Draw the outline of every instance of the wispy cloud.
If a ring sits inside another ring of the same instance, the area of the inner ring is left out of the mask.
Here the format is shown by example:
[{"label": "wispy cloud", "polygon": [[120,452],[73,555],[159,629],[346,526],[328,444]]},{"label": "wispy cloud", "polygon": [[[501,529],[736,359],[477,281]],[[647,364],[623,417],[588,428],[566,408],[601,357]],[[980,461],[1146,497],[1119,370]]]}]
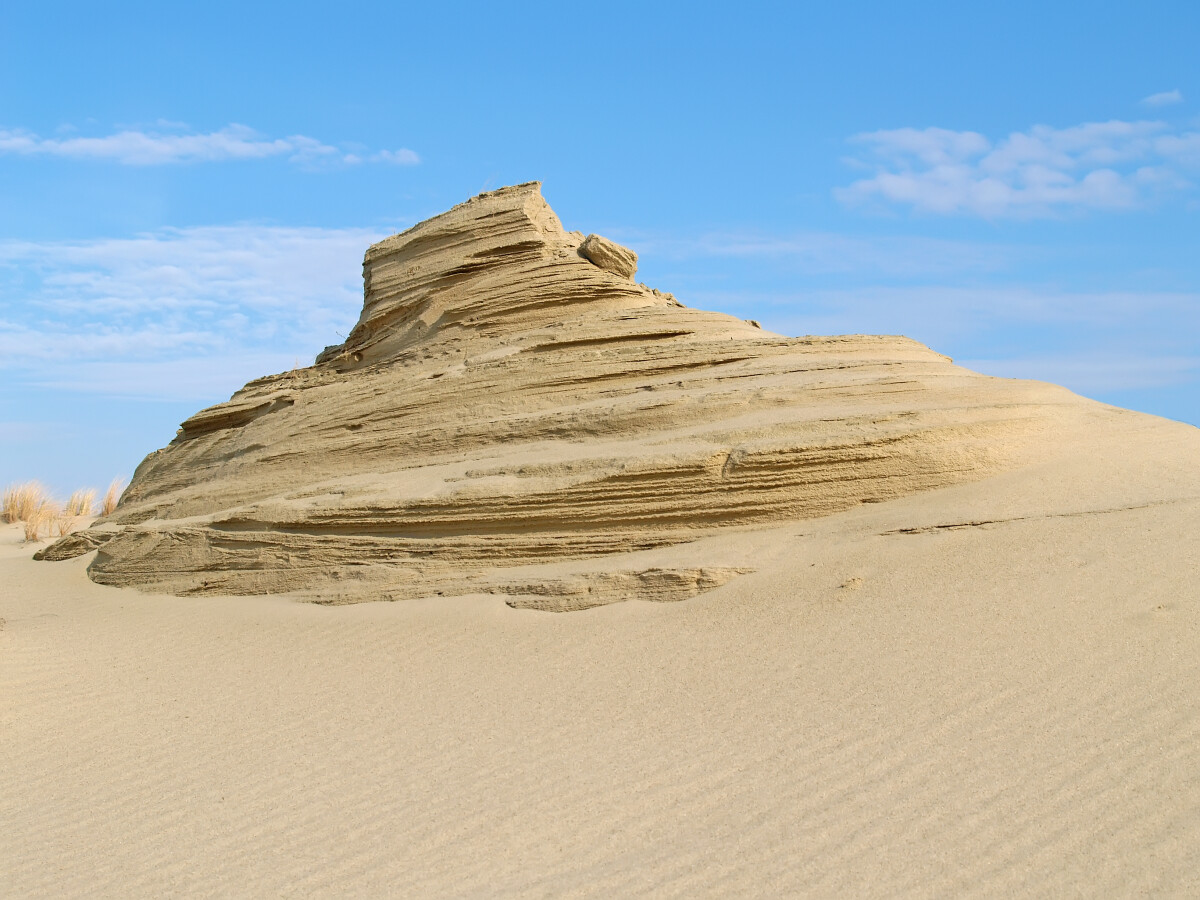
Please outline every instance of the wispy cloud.
[{"label": "wispy cloud", "polygon": [[1180,90],[1176,89],[1169,91],[1161,92],[1150,95],[1144,98],[1141,103],[1148,106],[1158,107],[1176,104],[1183,102],[1183,96]]},{"label": "wispy cloud", "polygon": [[0,440],[6,442],[31,441],[48,439],[53,433],[54,429],[45,423],[0,421]]},{"label": "wispy cloud", "polygon": [[362,306],[361,261],[365,247],[387,235],[374,229],[321,229],[241,225],[164,230],[131,238],[72,242],[0,242],[0,369],[19,382],[113,395],[212,401],[225,397],[251,377],[310,362],[315,354],[352,328]]},{"label": "wispy cloud", "polygon": [[1044,356],[991,359],[960,359],[958,363],[975,371],[1001,377],[1040,380],[1062,385],[1084,394],[1102,394],[1114,391],[1142,390],[1169,387],[1192,382],[1200,375],[1200,356],[1133,356],[1115,357],[1111,354],[1085,352],[1058,356]]},{"label": "wispy cloud", "polygon": [[884,130],[857,135],[851,140],[865,152],[851,162],[873,173],[834,193],[848,205],[892,204],[934,214],[967,214],[988,217],[1035,217],[1082,209],[1128,209],[1164,193],[1190,188],[1189,171],[1200,164],[1200,132],[1179,132],[1162,121],[1113,121],[1058,128],[1040,125],[996,141],[976,132],[933,128]]},{"label": "wispy cloud", "polygon": [[[64,242],[0,241],[0,370],[7,383],[119,397],[183,400],[199,405],[223,399],[253,377],[309,363],[325,345],[339,341],[355,323],[362,304],[361,259],[367,245],[387,235],[378,229],[331,229],[238,225],[164,230],[128,238]],[[946,242],[910,243],[908,237],[871,239],[833,234],[771,236],[726,234],[632,242],[650,258],[685,258],[693,269],[699,253],[756,270],[788,271],[831,272],[838,287],[814,287],[801,293],[725,292],[710,289],[720,278],[699,278],[693,291],[668,282],[686,304],[760,319],[768,329],[789,334],[885,333],[909,335],[986,372],[1058,382],[1085,393],[1194,382],[1200,375],[1200,294],[1184,291],[1068,291],[1049,286],[1002,284],[1004,254],[1022,250]],[[971,287],[945,285],[966,273],[990,283]],[[885,275],[889,284],[862,283],[872,272]]]},{"label": "wispy cloud", "polygon": [[366,160],[413,166],[421,161],[411,149],[383,150],[365,155],[348,151],[305,135],[269,138],[244,125],[232,124],[213,132],[191,132],[173,123],[164,123],[153,129],[127,129],[103,136],[72,136],[48,138],[23,130],[0,130],[0,153],[28,156],[47,156],[67,159],[104,161],[133,166],[142,166],[281,158],[304,166],[332,162],[354,165]]},{"label": "wispy cloud", "polygon": [[990,374],[1054,382],[1093,397],[1111,391],[1155,388],[1200,382],[1200,293],[1181,291],[1070,291],[1043,285],[1016,284],[967,287],[932,284],[821,289],[779,295],[697,292],[683,299],[698,305],[760,320],[766,329],[789,335],[866,333],[907,335],[955,358],[959,364]]},{"label": "wispy cloud", "polygon": [[390,163],[398,165],[415,165],[420,162],[420,158],[414,151],[403,148],[395,151],[385,150],[379,151],[370,157],[374,161]]},{"label": "wispy cloud", "polygon": [[1181,345],[1200,354],[1200,293],[1181,291],[1067,291],[1050,287],[1017,284],[968,287],[929,284],[905,286],[869,285],[847,288],[817,288],[802,293],[751,296],[717,292],[699,294],[693,299],[710,307],[734,308],[740,314],[756,307],[765,324],[769,319],[791,334],[883,333],[906,334],[947,352],[952,344],[977,346],[979,341],[1000,340],[1015,334],[1026,346],[1033,341],[1069,336],[1084,338],[1109,335],[1114,341],[1149,346],[1148,342],[1157,341],[1155,349],[1166,354],[1178,353]]},{"label": "wispy cloud", "polygon": [[1009,265],[1017,254],[1028,255],[1028,251],[1000,245],[913,236],[882,236],[862,237],[832,232],[795,232],[774,235],[759,231],[709,232],[686,236],[654,234],[618,229],[611,236],[627,243],[651,263],[721,259],[762,260],[806,274],[848,274],[908,277],[997,270]]}]

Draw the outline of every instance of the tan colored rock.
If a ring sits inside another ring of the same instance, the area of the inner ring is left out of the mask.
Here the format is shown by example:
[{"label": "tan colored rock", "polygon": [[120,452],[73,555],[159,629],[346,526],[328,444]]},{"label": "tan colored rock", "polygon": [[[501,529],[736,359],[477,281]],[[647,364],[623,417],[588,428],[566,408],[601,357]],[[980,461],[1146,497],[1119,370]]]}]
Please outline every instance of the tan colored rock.
[{"label": "tan colored rock", "polygon": [[638,259],[637,254],[631,250],[596,234],[589,234],[583,241],[579,248],[579,253],[600,268],[624,278],[632,280],[636,272]]},{"label": "tan colored rock", "polygon": [[744,560],[711,558],[699,569],[644,554],[713,534],[808,518],[987,476],[1035,458],[1058,428],[1102,409],[1058,387],[978,376],[906,337],[860,336],[786,338],[736,318],[682,307],[672,296],[630,282],[633,270],[589,263],[580,250],[617,245],[565,231],[533,183],[486,193],[367,249],[364,265],[365,302],[360,320],[343,344],[325,349],[313,367],[251,381],[230,400],[185,420],[176,439],[141,463],[116,512],[95,528],[112,536],[72,537],[49,557],[100,547],[88,573],[97,582],[188,594],[294,592],[323,603],[489,592],[509,595],[511,604],[568,610],[633,597],[682,600],[744,571]]}]

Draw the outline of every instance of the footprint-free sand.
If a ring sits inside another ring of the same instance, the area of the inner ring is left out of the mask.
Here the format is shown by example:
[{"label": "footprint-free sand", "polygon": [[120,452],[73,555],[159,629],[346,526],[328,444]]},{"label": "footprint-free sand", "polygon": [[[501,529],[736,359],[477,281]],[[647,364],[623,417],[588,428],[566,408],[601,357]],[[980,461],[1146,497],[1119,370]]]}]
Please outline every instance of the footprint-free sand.
[{"label": "footprint-free sand", "polygon": [[510,608],[496,595],[323,607],[285,596],[164,596],[93,584],[83,572],[92,554],[63,562],[34,562],[15,525],[0,531],[0,885],[7,896],[830,896],[1195,895],[1200,886],[1200,432],[1191,427],[1095,406],[1099,428],[1063,436],[1060,453],[1012,471],[812,519],[745,528],[645,553],[646,565],[701,565],[716,552],[753,570],[697,597],[672,604],[632,601],[561,614]]}]

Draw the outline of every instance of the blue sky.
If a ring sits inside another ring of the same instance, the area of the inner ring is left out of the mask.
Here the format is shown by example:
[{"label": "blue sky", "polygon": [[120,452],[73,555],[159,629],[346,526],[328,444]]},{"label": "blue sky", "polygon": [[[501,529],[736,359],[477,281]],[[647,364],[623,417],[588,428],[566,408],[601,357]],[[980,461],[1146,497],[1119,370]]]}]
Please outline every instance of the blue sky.
[{"label": "blue sky", "polygon": [[252,377],[306,363],[353,325],[361,304],[360,259],[367,244],[487,189],[537,179],[567,228],[608,234],[640,252],[640,278],[691,305],[729,311],[788,334],[867,332],[905,333],[982,372],[1054,381],[1103,400],[1200,425],[1200,5],[1047,3],[583,4],[86,4],[44,2],[0,7],[0,482],[37,477],[61,491],[126,475],[194,410],[224,399]]}]

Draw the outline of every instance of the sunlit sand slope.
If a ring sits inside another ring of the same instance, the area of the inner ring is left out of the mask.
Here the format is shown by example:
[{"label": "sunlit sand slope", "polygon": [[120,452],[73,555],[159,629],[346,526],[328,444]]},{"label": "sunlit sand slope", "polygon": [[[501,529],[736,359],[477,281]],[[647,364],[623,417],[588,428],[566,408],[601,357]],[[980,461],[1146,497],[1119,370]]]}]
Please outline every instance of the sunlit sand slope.
[{"label": "sunlit sand slope", "polygon": [[[1098,408],[1091,426],[1061,433],[1061,453],[1004,474],[802,521],[717,534],[693,543],[638,552],[629,568],[702,568],[716,561],[751,571],[685,603],[621,603],[562,616],[510,609],[494,595],[327,608],[278,597],[166,597],[90,584],[82,560],[36,564],[11,526],[0,549],[0,772],[0,882],[9,896],[1041,896],[1195,896],[1200,890],[1200,489],[1196,429]],[[570,576],[575,560],[532,569],[531,584]]]}]

